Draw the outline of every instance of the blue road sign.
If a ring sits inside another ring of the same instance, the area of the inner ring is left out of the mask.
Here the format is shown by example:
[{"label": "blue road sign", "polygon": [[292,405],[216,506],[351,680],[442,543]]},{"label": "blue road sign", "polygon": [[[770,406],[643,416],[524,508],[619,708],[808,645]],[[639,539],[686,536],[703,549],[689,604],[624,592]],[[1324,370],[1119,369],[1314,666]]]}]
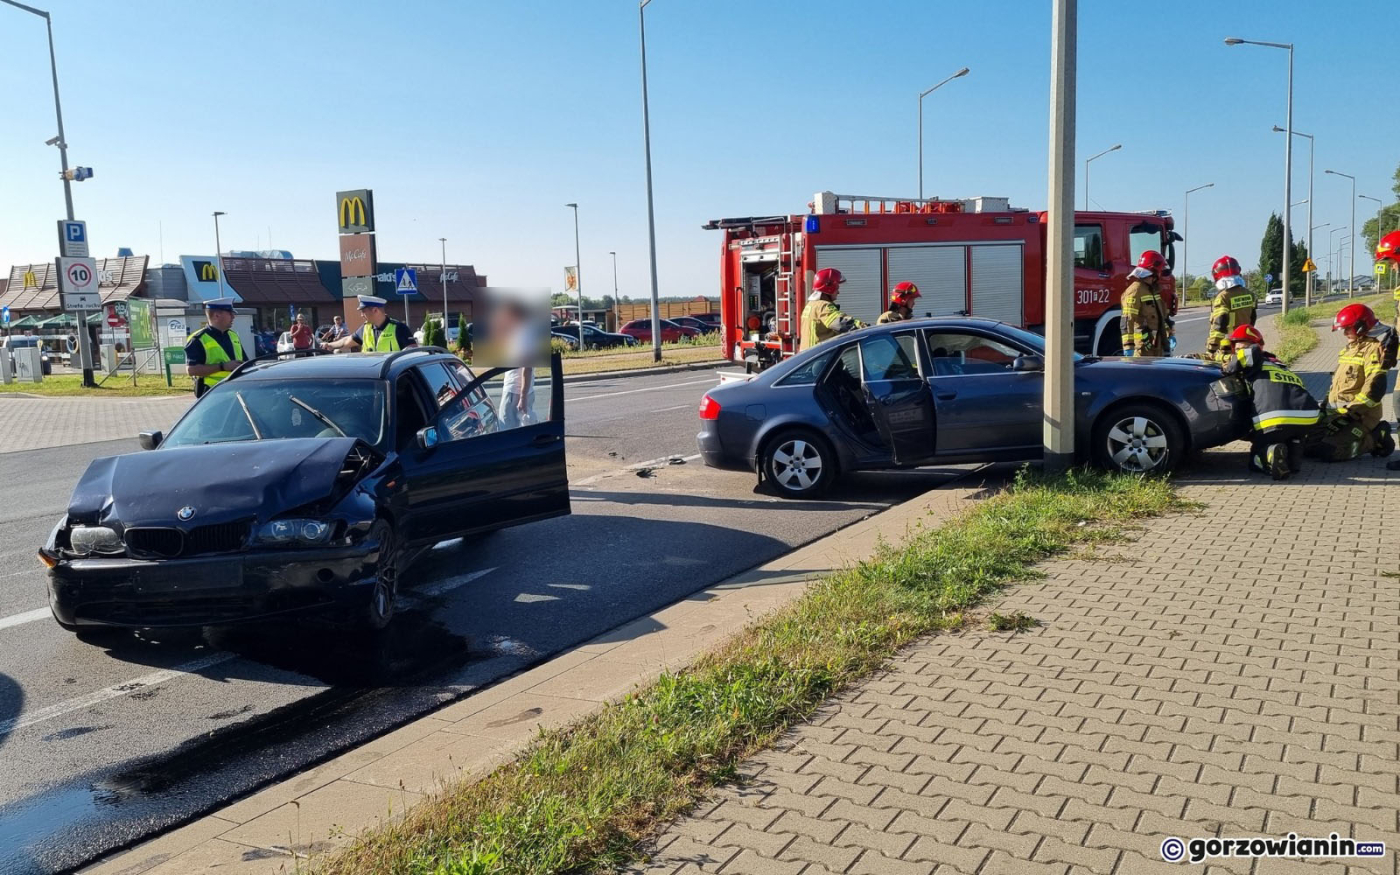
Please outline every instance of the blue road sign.
[{"label": "blue road sign", "polygon": [[1271,273],[1265,275],[1266,283],[1271,283],[1274,277]]},{"label": "blue road sign", "polygon": [[395,270],[395,283],[396,293],[402,296],[405,295],[416,294],[418,290],[416,282],[416,270],[407,268],[399,268]]},{"label": "blue road sign", "polygon": [[8,306],[0,307],[0,325],[7,328],[10,324],[11,320],[10,310]]}]

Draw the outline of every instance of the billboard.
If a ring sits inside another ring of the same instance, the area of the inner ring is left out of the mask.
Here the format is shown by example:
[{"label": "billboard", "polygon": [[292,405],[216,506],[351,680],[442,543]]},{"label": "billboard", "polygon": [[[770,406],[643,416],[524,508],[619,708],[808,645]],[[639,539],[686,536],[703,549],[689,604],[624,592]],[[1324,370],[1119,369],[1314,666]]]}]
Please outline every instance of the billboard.
[{"label": "billboard", "polygon": [[134,350],[154,349],[156,345],[154,333],[154,314],[152,301],[136,298],[129,298],[126,302],[128,324],[132,346]]}]

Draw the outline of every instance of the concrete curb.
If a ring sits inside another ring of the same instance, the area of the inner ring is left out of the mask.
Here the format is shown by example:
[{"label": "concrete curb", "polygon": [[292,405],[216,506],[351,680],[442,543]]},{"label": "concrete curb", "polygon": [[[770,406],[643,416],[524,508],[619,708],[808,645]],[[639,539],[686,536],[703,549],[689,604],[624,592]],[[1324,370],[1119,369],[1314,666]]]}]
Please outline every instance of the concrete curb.
[{"label": "concrete curb", "polygon": [[689,371],[709,370],[734,365],[731,361],[722,360],[715,362],[703,362],[689,363],[652,368],[643,368],[564,376],[563,381],[565,385],[623,378],[678,373]]},{"label": "concrete curb", "polygon": [[408,808],[442,790],[450,782],[479,779],[527,748],[542,730],[567,725],[655,680],[662,672],[680,670],[745,627],[800,597],[813,580],[872,556],[883,540],[944,522],[986,494],[977,479],[989,466],[971,469],[939,488],[863,519],[653,613],[628,622],[552,658],[309,769],[285,779],[164,834],[84,867],[83,875],[184,875],[197,872],[242,873],[284,873],[300,859],[348,845],[359,832],[402,819]]}]

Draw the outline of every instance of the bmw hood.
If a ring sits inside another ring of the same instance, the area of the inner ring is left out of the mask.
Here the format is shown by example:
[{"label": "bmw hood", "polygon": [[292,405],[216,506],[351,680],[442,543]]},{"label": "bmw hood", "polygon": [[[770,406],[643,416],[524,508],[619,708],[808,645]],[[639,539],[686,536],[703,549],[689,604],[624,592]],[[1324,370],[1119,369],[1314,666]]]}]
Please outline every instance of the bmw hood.
[{"label": "bmw hood", "polygon": [[161,449],[93,460],[75,488],[67,513],[72,522],[90,525],[118,523],[122,526],[178,526],[182,528],[254,518],[262,522],[285,512],[329,497],[357,440],[349,437],[254,441]]}]

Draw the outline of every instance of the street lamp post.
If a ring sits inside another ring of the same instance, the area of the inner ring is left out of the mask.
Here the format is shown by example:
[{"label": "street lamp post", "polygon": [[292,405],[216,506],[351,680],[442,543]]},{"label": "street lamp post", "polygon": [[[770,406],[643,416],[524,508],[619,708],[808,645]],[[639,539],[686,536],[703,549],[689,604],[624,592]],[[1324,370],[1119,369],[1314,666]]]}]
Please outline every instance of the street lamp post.
[{"label": "street lamp post", "polygon": [[1336,255],[1336,262],[1338,266],[1340,280],[1340,271],[1342,267],[1346,265],[1345,250],[1346,245],[1353,239],[1353,235],[1349,234],[1345,237],[1338,239],[1338,247]]},{"label": "street lamp post", "polygon": [[[1315,140],[1313,135],[1294,131],[1291,135],[1308,138],[1309,144],[1309,160],[1308,164],[1309,182],[1307,203],[1309,207],[1308,216],[1309,233],[1307,239],[1307,250],[1309,259],[1314,255],[1314,247],[1312,235],[1313,203],[1313,195]],[[1305,306],[1311,306],[1314,287],[1315,270],[1306,274],[1305,281]],[[1286,129],[1275,125],[1273,131],[1287,133]]]},{"label": "street lamp post", "polygon": [[1089,166],[1092,161],[1107,154],[1121,149],[1123,144],[1117,144],[1085,160],[1085,198],[1084,209],[1088,211],[1090,206],[1089,199]]},{"label": "street lamp post", "polygon": [[[1381,199],[1365,195],[1358,195],[1357,198],[1375,201],[1378,205],[1377,220],[1377,242],[1383,235],[1382,229],[1383,209],[1383,203]],[[1373,288],[1376,292],[1380,290],[1380,282],[1377,274],[1373,273]]]},{"label": "street lamp post", "polygon": [[216,255],[217,275],[219,297],[225,297],[224,268],[222,262],[222,252],[220,238],[219,217],[226,215],[225,211],[215,211],[212,213],[216,238]]},{"label": "street lamp post", "polygon": [[1287,314],[1290,295],[1291,272],[1290,268],[1291,254],[1291,230],[1290,221],[1292,156],[1293,64],[1293,44],[1289,44],[1246,40],[1238,38],[1225,38],[1224,43],[1231,46],[1245,44],[1284,49],[1288,51],[1287,103],[1285,126],[1286,137],[1285,148],[1285,165],[1283,225],[1283,248],[1281,273],[1282,279],[1282,313]]},{"label": "street lamp post", "polygon": [[1327,258],[1329,266],[1328,275],[1328,292],[1333,291],[1332,287],[1332,269],[1334,265],[1333,254],[1336,252],[1335,235],[1348,230],[1345,226],[1340,228],[1334,228],[1329,234],[1329,245]]},{"label": "street lamp post", "polygon": [[[1351,210],[1351,228],[1356,229],[1355,211],[1356,191],[1356,179],[1353,175],[1330,170],[1325,170],[1326,174],[1341,176],[1350,180],[1352,189]],[[1352,244],[1350,250],[1348,286],[1348,298],[1354,297],[1354,273],[1355,239],[1356,235],[1353,231],[1352,238]]]},{"label": "street lamp post", "polygon": [[[445,266],[445,237],[439,238],[441,250],[440,272],[440,280],[443,291],[443,301],[444,305],[442,329],[444,341],[446,341],[448,334],[448,307],[447,278]],[[459,337],[459,343],[466,339]],[[407,313],[407,297],[405,297],[406,307]]]},{"label": "street lamp post", "polygon": [[573,209],[574,217],[576,253],[575,264],[575,276],[578,305],[578,322],[579,350],[583,351],[585,347],[583,319],[582,294],[579,239],[578,210],[578,203],[570,203],[565,205]]},{"label": "street lamp post", "polygon": [[651,292],[651,324],[654,362],[661,362],[661,341],[659,311],[659,296],[657,274],[657,264],[649,124],[646,60],[644,9],[651,0],[641,0],[639,7],[639,17],[641,60],[641,73],[643,112],[648,224]]},{"label": "street lamp post", "polygon": [[608,252],[612,258],[612,263],[614,271],[614,310],[615,324],[613,330],[620,328],[620,309],[618,295],[617,263],[615,250]]},{"label": "street lamp post", "polygon": [[1209,183],[1185,191],[1182,236],[1182,267],[1181,271],[1182,287],[1178,289],[1178,305],[1185,301],[1186,290],[1184,285],[1189,275],[1189,264],[1186,257],[1189,238],[1188,230],[1189,222],[1189,195],[1193,192],[1212,187],[1215,183]]},{"label": "street lamp post", "polygon": [[1075,453],[1075,412],[1073,346],[1074,276],[1073,271],[1074,183],[1073,179],[1076,131],[1077,32],[1077,0],[1054,0],[1052,7],[1052,37],[1050,107],[1048,129],[1048,216],[1046,262],[1046,308],[1042,438],[1045,467],[1048,473],[1063,473],[1072,465]]},{"label": "street lamp post", "polygon": [[918,99],[918,136],[919,198],[922,202],[924,196],[923,181],[923,159],[924,155],[923,144],[922,102],[925,97],[943,85],[957,78],[964,76],[969,73],[969,68],[965,67],[935,85],[920,93]]},{"label": "street lamp post", "polygon": [[[59,148],[67,219],[72,222],[75,218],[67,153],[67,144],[62,115],[51,18],[50,13],[12,0],[0,0],[10,6],[43,18],[46,24],[58,136],[54,144]],[[77,333],[83,387],[94,388],[92,354],[84,311],[77,310]]]}]

